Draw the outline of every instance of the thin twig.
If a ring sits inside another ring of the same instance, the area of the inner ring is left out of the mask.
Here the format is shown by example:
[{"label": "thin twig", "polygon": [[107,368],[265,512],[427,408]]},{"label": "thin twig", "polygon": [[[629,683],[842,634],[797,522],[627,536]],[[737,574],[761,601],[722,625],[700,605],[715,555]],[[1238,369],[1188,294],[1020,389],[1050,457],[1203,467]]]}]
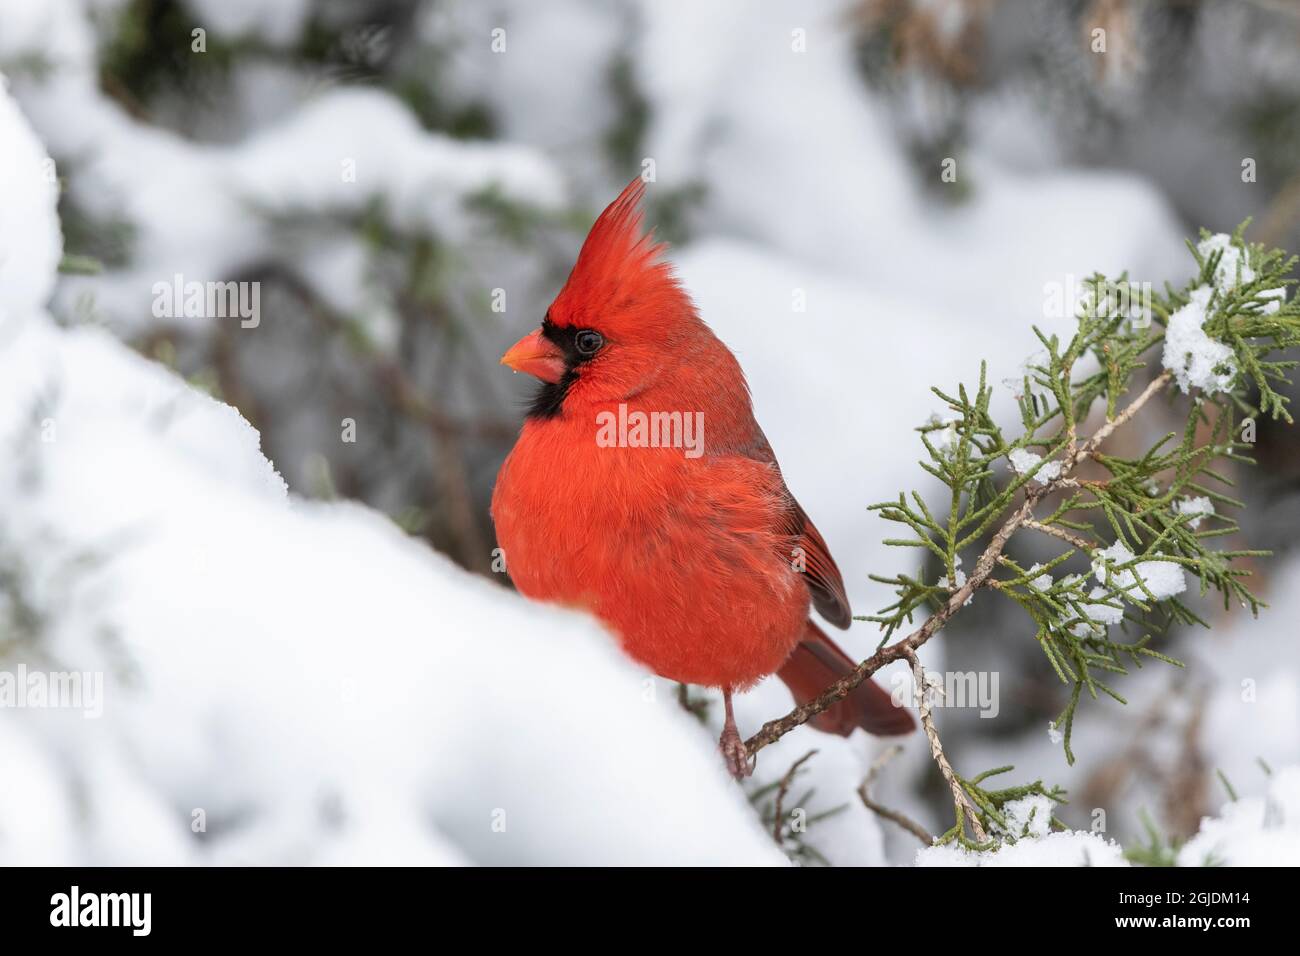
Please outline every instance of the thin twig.
[{"label": "thin twig", "polygon": [[945,756],[931,712],[930,694],[924,669],[915,653],[909,650],[908,655],[918,690],[920,719],[925,733],[929,741],[932,755],[951,791],[960,820],[963,816],[969,819],[973,832],[978,843],[983,844],[988,842],[988,837],[978,819],[979,814]]},{"label": "thin twig", "polygon": [[1072,461],[1062,472],[1067,472],[1095,453],[1098,447],[1117,429],[1129,421],[1146,402],[1168,384],[1172,378],[1172,372],[1166,369],[1153,379],[1139,396],[1125,408],[1113,419],[1108,420],[1097,431],[1075,454]]},{"label": "thin twig", "polygon": [[1085,551],[1090,551],[1095,545],[1082,537],[1057,526],[1044,524],[1033,519],[1024,521],[1023,527],[1056,537],[1069,543],[1075,547]]},{"label": "thin twig", "polygon": [[775,812],[773,826],[773,838],[779,846],[783,844],[782,836],[783,814],[783,803],[799,767],[817,753],[817,749],[813,749],[794,762],[781,780],[775,799]]},{"label": "thin twig", "polygon": [[886,763],[903,751],[902,746],[895,744],[883,751],[872,764],[866,777],[858,789],[858,795],[865,806],[877,815],[894,823],[916,836],[927,846],[933,845],[934,837],[920,825],[902,813],[883,806],[870,797],[870,788]]},{"label": "thin twig", "polygon": [[1011,535],[1031,514],[1032,504],[1039,489],[1030,490],[1025,502],[996,534],[965,584],[951,594],[947,602],[905,639],[880,649],[851,672],[831,685],[816,698],[796,708],[781,718],[765,723],[759,731],[746,741],[746,750],[751,756],[842,699],[863,681],[888,664],[906,658],[911,651],[927,642],[987,579]]},{"label": "thin twig", "polygon": [[745,742],[746,751],[751,756],[841,700],[862,682],[888,664],[904,659],[929,640],[965,603],[977,589],[986,585],[1010,537],[1027,522],[1033,519],[1032,507],[1044,497],[1063,487],[1077,487],[1077,482],[1068,474],[1080,463],[1093,455],[1102,441],[1128,420],[1170,381],[1171,373],[1166,370],[1154,379],[1139,396],[1114,418],[1108,421],[1071,456],[1063,460],[1062,475],[1046,484],[1029,488],[1021,505],[995,534],[965,584],[951,594],[948,601],[907,637],[877,651],[858,665],[852,672],[833,683],[816,698],[795,708],[782,717],[766,723]]}]

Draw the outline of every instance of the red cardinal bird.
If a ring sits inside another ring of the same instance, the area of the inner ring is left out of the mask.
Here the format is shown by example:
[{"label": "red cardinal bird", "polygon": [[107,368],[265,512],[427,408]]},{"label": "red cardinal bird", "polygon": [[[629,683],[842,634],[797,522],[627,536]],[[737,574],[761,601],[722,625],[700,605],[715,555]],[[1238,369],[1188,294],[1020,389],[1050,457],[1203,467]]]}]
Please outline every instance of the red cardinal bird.
[{"label": "red cardinal bird", "polygon": [[[638,178],[597,218],[568,279],[540,325],[507,351],[500,362],[542,380],[515,446],[500,470],[492,499],[492,515],[509,574],[520,592],[530,597],[590,610],[618,636],[626,652],[659,675],[681,682],[722,688],[726,713],[720,748],[735,777],[752,771],[732,713],[732,695],[776,672],[802,704],[852,669],[855,663],[808,618],[811,604],[835,627],[846,628],[852,618],[841,575],[822,537],[787,488],[770,445],[755,420],[747,384],[733,353],[706,326],[649,235],[642,235],[639,205],[645,186]],[[869,681],[813,720],[817,728],[846,736],[857,726],[882,736],[910,732],[914,722],[883,689]]]}]

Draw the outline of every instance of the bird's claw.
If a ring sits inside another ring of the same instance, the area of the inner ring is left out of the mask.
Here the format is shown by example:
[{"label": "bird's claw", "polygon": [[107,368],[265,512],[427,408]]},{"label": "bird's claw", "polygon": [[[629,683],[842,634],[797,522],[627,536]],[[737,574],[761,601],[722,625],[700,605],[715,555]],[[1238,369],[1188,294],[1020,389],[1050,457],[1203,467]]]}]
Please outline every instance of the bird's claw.
[{"label": "bird's claw", "polygon": [[719,749],[733,778],[740,781],[752,775],[753,767],[744,743],[736,727],[725,727],[719,741]]}]

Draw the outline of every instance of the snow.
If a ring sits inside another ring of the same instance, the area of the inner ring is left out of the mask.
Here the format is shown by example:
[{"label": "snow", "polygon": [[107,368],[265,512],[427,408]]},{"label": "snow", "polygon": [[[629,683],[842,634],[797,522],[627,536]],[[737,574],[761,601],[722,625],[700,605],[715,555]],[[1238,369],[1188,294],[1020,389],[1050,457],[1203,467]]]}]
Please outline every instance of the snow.
[{"label": "snow", "polygon": [[950,458],[956,453],[960,443],[960,437],[957,427],[961,420],[959,416],[934,412],[927,420],[927,425],[938,426],[924,434],[932,447],[943,457]]},{"label": "snow", "polygon": [[915,865],[923,867],[945,866],[958,867],[1045,867],[1076,866],[1113,867],[1130,865],[1124,860],[1122,846],[1096,833],[1075,831],[1054,833],[1038,838],[1026,838],[993,851],[975,852],[954,844],[919,849],[916,854]]},{"label": "snow", "polygon": [[1135,560],[1135,556],[1122,542],[1117,541],[1110,547],[1096,552],[1092,565],[1092,573],[1099,584],[1124,591],[1126,597],[1143,602],[1149,600],[1148,593],[1156,600],[1162,600],[1181,593],[1186,589],[1185,575],[1180,565],[1175,562],[1155,560],[1139,562],[1132,568],[1121,571],[1114,570]]},{"label": "snow", "polygon": [[1287,287],[1283,286],[1260,291],[1256,295],[1256,299],[1266,300],[1260,311],[1263,315],[1277,314],[1287,299]]},{"label": "snow", "polygon": [[[135,240],[144,269],[76,279],[66,284],[65,300],[93,290],[97,306],[113,321],[127,328],[139,320],[156,277],[177,274],[202,280],[226,277],[267,256],[282,241],[264,220],[247,214],[251,207],[266,216],[288,217],[305,208],[355,214],[381,199],[397,227],[459,237],[469,230],[463,197],[494,184],[508,197],[553,209],[564,191],[553,168],[534,151],[506,144],[461,143],[419,130],[412,116],[389,95],[375,90],[345,89],[323,93],[288,119],[231,148],[199,147],[161,136],[147,137],[111,126],[107,144],[96,151],[86,179],[111,195],[124,196],[124,214],[144,227]],[[136,183],[139,168],[167,168],[173,172],[145,187]],[[333,292],[332,301],[351,304],[361,295],[346,289]],[[180,204],[201,206],[183,218],[168,214]],[[353,273],[352,287],[360,287],[360,271]]]},{"label": "snow", "polygon": [[[1050,590],[1053,585],[1053,579],[1050,573],[1046,572],[1030,580],[1030,584],[1035,588],[1044,592]],[[1035,562],[1029,569],[1030,574],[1042,568],[1042,563]]]},{"label": "snow", "polygon": [[[138,124],[99,91],[94,61],[94,40],[78,0],[53,0],[43,9],[13,13],[13,0],[0,0],[0,58],[44,50],[44,37],[51,31],[60,37],[56,68],[49,76],[23,82],[20,92],[38,133],[56,155],[76,157],[79,172],[72,185],[79,201],[96,216],[121,218],[133,226],[133,265],[100,275],[70,277],[60,285],[57,307],[68,312],[89,293],[97,313],[114,327],[128,332],[149,321],[153,283],[177,274],[199,281],[220,281],[275,253],[296,269],[300,261],[312,259],[321,242],[334,251],[327,223],[298,246],[287,244],[274,223],[309,209],[314,217],[359,212],[380,201],[397,227],[465,240],[471,231],[464,198],[492,187],[504,197],[545,210],[558,208],[566,191],[556,167],[536,149],[511,143],[462,141],[422,130],[409,110],[385,91],[357,86],[325,89],[277,121],[230,145],[198,143],[157,127]],[[216,16],[216,29],[237,31],[268,4],[243,0]],[[357,302],[364,294],[357,271],[349,287],[339,288],[342,276],[334,276],[332,301]],[[275,15],[296,22],[304,5],[295,0]],[[10,35],[6,19],[14,16],[18,29]],[[302,269],[319,276],[319,264]]]},{"label": "snow", "polygon": [[[1220,816],[1204,818],[1199,832],[1179,849],[1176,860],[1178,866],[1289,866],[1300,856],[1300,766],[1288,766],[1273,773],[1263,796],[1245,796],[1224,806]],[[971,851],[955,843],[916,850],[916,866],[1129,866],[1120,844],[1092,831],[1049,831],[1049,822],[1055,803],[1044,796],[1032,795],[1008,802],[1002,810],[1008,824],[1006,833],[993,835],[1007,841],[993,850]]]},{"label": "snow", "polygon": [[1223,289],[1233,289],[1239,284],[1247,285],[1255,279],[1254,270],[1249,266],[1246,251],[1239,245],[1233,242],[1232,237],[1226,234],[1218,233],[1198,242],[1197,249],[1202,258],[1207,259],[1214,254],[1221,253],[1214,277],[1214,284]]},{"label": "snow", "polygon": [[187,4],[194,12],[194,24],[232,39],[253,36],[271,44],[286,44],[300,35],[310,6],[308,0],[187,0]]},{"label": "snow", "polygon": [[1231,866],[1293,866],[1300,857],[1300,765],[1279,769],[1270,778],[1264,796],[1245,796],[1224,806],[1220,817],[1203,819],[1199,833],[1180,849],[1177,860],[1180,866],[1226,865]]},{"label": "snow", "polygon": [[1197,497],[1184,497],[1175,501],[1172,506],[1174,514],[1179,516],[1188,515],[1194,516],[1187,523],[1188,527],[1194,530],[1198,529],[1205,517],[1209,517],[1215,515],[1215,508],[1209,497],[1199,496]]},{"label": "snow", "polygon": [[1041,373],[1039,369],[1047,368],[1049,364],[1049,357],[1046,351],[1041,349],[1028,356],[1017,368],[1015,374],[1003,378],[1002,385],[1017,399],[1024,397],[1027,381],[1029,394],[1040,394],[1044,387],[1036,380]]},{"label": "snow", "polygon": [[[37,395],[55,391],[58,440],[42,446],[23,416],[11,414],[1,437],[37,475],[25,509],[5,508],[0,535],[30,561],[29,572],[38,584],[52,581],[76,548],[98,548],[94,565],[45,637],[59,656],[108,673],[105,714],[89,731],[25,710],[7,721],[41,749],[56,748],[86,766],[102,765],[123,807],[80,825],[71,817],[56,822],[88,840],[87,859],[127,859],[114,842],[123,818],[152,822],[158,835],[129,853],[130,862],[383,862],[438,861],[449,843],[465,861],[780,863],[783,859],[721,769],[712,736],[677,710],[669,695],[644,701],[643,678],[593,622],[570,612],[538,607],[457,569],[375,513],[352,504],[319,505],[291,499],[240,416],[94,330],[63,332],[29,321],[0,358],[5,409],[28,409]],[[88,640],[98,627],[111,627],[135,676],[119,682],[107,650]],[[6,776],[7,799],[30,799],[12,789],[64,787],[71,805],[76,781],[46,774],[34,781]],[[692,800],[683,804],[669,788],[644,788],[639,768],[649,764],[668,779],[691,780]],[[197,844],[187,831],[190,807],[202,807],[212,821],[243,817]],[[584,675],[582,695],[567,694],[565,673]],[[498,808],[506,814],[504,834],[490,827]],[[64,543],[57,549],[34,547],[43,538]]]},{"label": "snow", "polygon": [[1041,795],[1033,794],[1009,802],[1001,809],[1007,824],[1004,832],[1013,839],[1025,837],[1042,837],[1048,834],[1052,817],[1056,803],[1049,798]]},{"label": "snow", "polygon": [[[1145,840],[1137,808],[1159,808],[1163,793],[1158,781],[1140,774],[1125,779],[1121,788],[1096,802],[1080,803],[1078,797],[1115,773],[1117,739],[1127,741],[1161,773],[1176,773],[1186,762],[1186,736],[1192,723],[1199,728],[1197,754],[1209,769],[1209,791],[1202,800],[1213,819],[1228,814],[1231,804],[1223,787],[1213,778],[1215,770],[1223,772],[1244,801],[1263,793],[1282,768],[1300,762],[1300,674],[1296,662],[1293,624],[1300,612],[1300,563],[1293,559],[1274,568],[1267,597],[1271,606],[1256,618],[1239,609],[1215,617],[1213,631],[1196,630],[1179,646],[1156,645],[1186,663],[1186,671],[1148,665],[1124,678],[1115,688],[1131,701],[1127,707],[1082,703],[1073,725],[1072,746],[1077,762],[1067,768],[1061,758],[1062,728],[1049,727],[1045,735],[1039,722],[1007,741],[964,741],[960,757],[970,767],[985,767],[1014,762],[1018,781],[1041,779],[1068,789],[1072,802],[1058,813],[1069,824],[1089,826],[1093,809],[1105,809],[1107,833],[1129,845]],[[1184,674],[1201,674],[1207,696],[1183,698],[1177,691]],[[1148,727],[1136,741],[1133,728],[1139,720]],[[1160,714],[1160,727],[1149,726],[1152,714]],[[1274,768],[1272,777],[1265,774],[1260,761]]]},{"label": "snow", "polygon": [[[543,4],[517,1],[504,3],[424,4],[416,14],[414,27],[439,51],[439,94],[464,103],[488,101],[506,139],[530,144],[540,149],[571,173],[573,183],[591,182],[608,171],[592,157],[605,151],[604,133],[621,121],[628,105],[617,97],[610,82],[612,55],[627,43],[628,22],[636,13],[627,3],[593,4],[584,0],[550,0]],[[707,58],[678,56],[676,65],[682,74],[698,68]],[[505,50],[494,54],[491,44],[494,30],[504,30]],[[563,82],[553,82],[556,51],[563,51]],[[636,170],[628,169],[618,186],[624,185]]]},{"label": "snow", "polygon": [[71,865],[80,859],[75,830],[65,824],[75,816],[74,796],[59,781],[58,757],[40,745],[40,741],[25,734],[9,716],[0,721],[0,758],[6,771],[0,778],[0,861],[7,865]]},{"label": "snow", "polygon": [[[1043,460],[1041,456],[1022,448],[1017,448],[1010,451],[1007,457],[1013,469],[1020,475],[1026,475],[1038,468]],[[1040,484],[1045,484],[1059,477],[1062,465],[1060,461],[1052,461],[1043,465],[1034,475],[1034,480]]]},{"label": "snow", "polygon": [[1137,567],[1137,577],[1142,581],[1147,591],[1140,592],[1145,599],[1147,592],[1157,600],[1163,600],[1181,593],[1186,590],[1186,580],[1181,566],[1175,562],[1163,561],[1141,562]]},{"label": "snow", "polygon": [[1235,379],[1237,369],[1233,350],[1228,346],[1211,338],[1203,329],[1207,317],[1207,307],[1213,290],[1203,286],[1193,290],[1189,302],[1177,310],[1170,316],[1166,330],[1162,362],[1164,367],[1172,372],[1181,390],[1186,393],[1197,387],[1209,394],[1227,390]]},{"label": "snow", "polygon": [[1088,620],[1074,624],[1070,628],[1071,633],[1080,638],[1092,633],[1102,633],[1107,626],[1119,623],[1123,619],[1124,613],[1123,608],[1116,603],[1116,599],[1108,597],[1109,589],[1102,587],[1094,587],[1088,595],[1089,601],[1080,602],[1080,610]]},{"label": "snow", "polygon": [[0,181],[4,202],[0,204],[0,322],[7,313],[22,315],[31,311],[47,300],[54,286],[55,270],[62,256],[61,236],[54,213],[58,198],[58,187],[53,165],[14,102],[3,93],[4,80],[0,75],[0,139],[6,146],[0,153]]},{"label": "snow", "polygon": [[[954,558],[954,573],[951,578],[945,575],[944,582],[944,586],[951,592],[955,592],[965,586],[967,579],[965,572],[961,568],[961,559],[959,555]],[[963,606],[968,606],[974,601],[974,594],[973,592],[963,601]]]}]

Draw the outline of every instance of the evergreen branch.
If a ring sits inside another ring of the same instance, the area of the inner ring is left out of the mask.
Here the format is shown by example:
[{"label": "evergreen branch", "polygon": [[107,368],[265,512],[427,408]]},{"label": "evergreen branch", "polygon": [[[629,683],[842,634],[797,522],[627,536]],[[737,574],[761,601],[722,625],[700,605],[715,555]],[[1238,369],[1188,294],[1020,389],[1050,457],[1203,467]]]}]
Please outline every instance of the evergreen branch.
[{"label": "evergreen branch", "polygon": [[[1020,507],[999,529],[977,561],[974,572],[965,583],[951,593],[947,601],[919,627],[899,642],[880,648],[852,671],[832,684],[817,697],[793,709],[783,717],[767,722],[745,742],[746,751],[751,756],[841,700],[862,682],[890,663],[909,658],[950,620],[971,596],[988,582],[1002,553],[1013,534],[1033,518],[1033,506],[1060,487],[1071,487],[1070,475],[1064,474],[1045,485],[1036,485],[1029,488]],[[1113,421],[1120,424],[1127,421],[1158,392],[1157,388],[1149,387]],[[1071,468],[1092,454],[1100,443],[1090,438],[1070,457]],[[1117,425],[1101,427],[1109,437]]]},{"label": "evergreen branch", "polygon": [[[1229,563],[1258,551],[1210,549],[1211,541],[1239,530],[1227,511],[1244,505],[1226,492],[1232,476],[1213,467],[1218,460],[1254,464],[1233,431],[1233,412],[1290,420],[1285,397],[1270,387],[1298,362],[1271,358],[1273,353],[1300,345],[1300,305],[1286,297],[1296,259],[1243,242],[1240,229],[1232,236],[1204,234],[1192,248],[1199,269],[1187,286],[1134,306],[1127,297],[1138,285],[1094,276],[1077,312],[1077,331],[1066,341],[1033,328],[1044,352],[1026,362],[1017,398],[1025,433],[1009,443],[990,414],[991,392],[982,363],[977,389],[931,390],[948,408],[917,430],[929,458],[920,467],[948,487],[948,514],[938,517],[916,491],[871,507],[885,520],[905,525],[916,537],[886,540],[887,545],[924,549],[938,558],[944,578],[936,582],[906,575],[871,578],[894,586],[897,601],[866,619],[878,623],[884,635],[874,653],[814,699],[767,723],[745,743],[751,755],[831,706],[886,665],[905,659],[917,666],[915,653],[985,586],[1017,602],[1035,622],[1034,638],[1058,677],[1071,688],[1069,701],[1052,728],[1061,728],[1068,761],[1073,721],[1081,695],[1126,700],[1099,675],[1124,674],[1147,659],[1183,666],[1148,647],[1149,632],[1133,643],[1110,639],[1108,627],[1140,625],[1160,632],[1172,624],[1207,624],[1175,596],[1185,590],[1187,571],[1199,578],[1201,595],[1217,589],[1227,607],[1234,598],[1255,613],[1263,605],[1243,580],[1250,572]],[[1192,398],[1183,432],[1167,434],[1136,459],[1104,454],[1101,447],[1157,396],[1174,385]],[[1026,570],[1004,555],[1009,539],[1022,528],[1068,543],[1072,550]],[[959,824],[940,839],[966,838],[963,820],[970,815],[978,839],[980,795],[966,786],[964,799],[946,760],[940,764],[953,791]],[[1154,352],[1163,367],[1126,406],[1119,404],[1135,374],[1148,366]],[[1049,571],[1079,552],[1092,558],[1091,572],[1054,579]],[[968,579],[960,568],[960,552],[992,532]],[[1105,421],[1086,439],[1078,433],[1097,400],[1104,400]],[[902,639],[889,643],[917,611],[929,607],[929,617]],[[1045,519],[1035,515],[1036,505],[1058,492],[1062,499]],[[1099,480],[1075,474],[1089,460],[1108,474]],[[1003,459],[1012,470],[1000,489],[996,477]],[[1076,377],[1075,369],[1086,356],[1096,368]],[[999,564],[1013,572],[1009,579],[992,576]],[[932,748],[941,753],[931,722]],[[1258,407],[1248,401],[1253,386]]]}]

